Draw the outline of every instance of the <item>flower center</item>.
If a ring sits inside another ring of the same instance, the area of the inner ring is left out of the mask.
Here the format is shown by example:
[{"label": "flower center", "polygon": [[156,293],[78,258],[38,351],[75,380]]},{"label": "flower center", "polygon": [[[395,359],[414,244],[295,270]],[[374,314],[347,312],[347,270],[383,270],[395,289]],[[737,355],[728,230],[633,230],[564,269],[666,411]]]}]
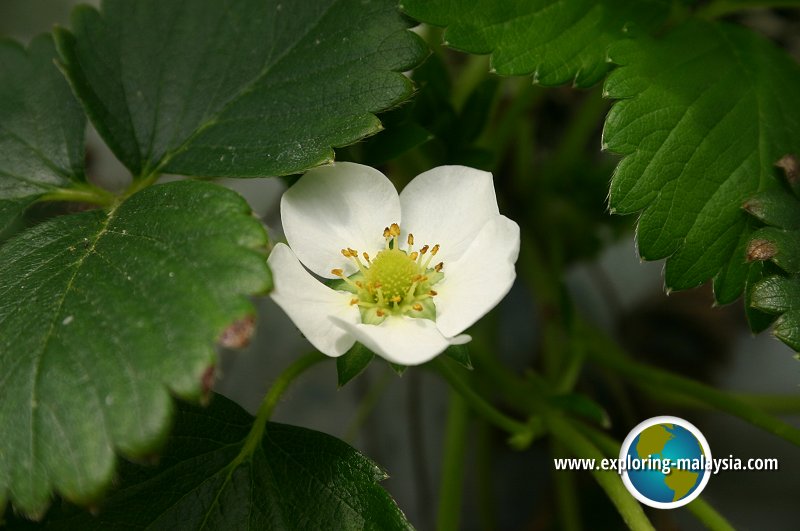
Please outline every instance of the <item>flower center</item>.
[{"label": "flower center", "polygon": [[355,262],[359,270],[352,276],[346,278],[342,269],[333,269],[332,273],[343,280],[334,289],[349,291],[354,294],[350,304],[358,305],[364,324],[379,324],[389,315],[406,315],[413,317],[435,320],[436,311],[433,299],[438,293],[431,288],[444,278],[442,261],[430,268],[431,263],[439,248],[438,244],[431,248],[427,245],[414,252],[414,238],[412,234],[408,234],[406,250],[399,248],[400,226],[394,223],[384,230],[385,246],[372,260],[366,252],[360,255],[358,251],[350,248],[342,249],[342,254]]}]

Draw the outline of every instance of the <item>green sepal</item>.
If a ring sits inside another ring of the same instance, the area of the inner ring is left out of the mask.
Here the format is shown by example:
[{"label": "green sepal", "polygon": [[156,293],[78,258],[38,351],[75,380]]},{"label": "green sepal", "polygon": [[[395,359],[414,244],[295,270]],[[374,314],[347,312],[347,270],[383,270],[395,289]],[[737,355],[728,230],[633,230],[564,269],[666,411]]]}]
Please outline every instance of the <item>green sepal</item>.
[{"label": "green sepal", "polygon": [[356,342],[351,349],[343,355],[337,358],[336,362],[338,381],[338,387],[341,388],[351,380],[364,371],[369,364],[374,359],[375,354],[360,343]]}]

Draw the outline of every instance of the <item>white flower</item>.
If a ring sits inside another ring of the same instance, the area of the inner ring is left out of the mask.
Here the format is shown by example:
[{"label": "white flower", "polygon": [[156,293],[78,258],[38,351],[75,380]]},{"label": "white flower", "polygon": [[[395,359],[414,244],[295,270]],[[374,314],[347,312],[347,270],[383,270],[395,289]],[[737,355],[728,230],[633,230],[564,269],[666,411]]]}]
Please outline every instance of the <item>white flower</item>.
[{"label": "white flower", "polygon": [[[422,364],[444,351],[449,345],[466,343],[472,338],[460,334],[496,305],[508,292],[513,282],[520,241],[518,224],[499,214],[491,173],[460,166],[439,166],[416,177],[399,195],[390,181],[379,171],[359,164],[341,162],[311,170],[283,195],[281,202],[282,223],[289,245],[277,244],[268,260],[273,273],[275,288],[271,295],[316,349],[333,358],[345,354],[357,341],[387,360],[402,365]],[[332,279],[323,284],[306,271],[303,265],[321,278]]]}]

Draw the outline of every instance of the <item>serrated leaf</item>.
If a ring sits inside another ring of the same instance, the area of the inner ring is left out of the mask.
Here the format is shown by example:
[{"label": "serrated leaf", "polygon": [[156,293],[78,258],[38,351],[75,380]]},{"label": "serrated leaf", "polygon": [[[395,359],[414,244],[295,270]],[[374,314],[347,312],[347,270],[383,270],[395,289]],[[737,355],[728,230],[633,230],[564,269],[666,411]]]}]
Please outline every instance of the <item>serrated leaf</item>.
[{"label": "serrated leaf", "polygon": [[63,77],[54,64],[56,54],[51,37],[46,35],[34,39],[27,49],[12,41],[0,41],[0,155],[0,237],[11,227],[24,210],[41,196],[58,189],[86,185],[83,169],[85,117]]},{"label": "serrated leaf", "polygon": [[743,206],[745,210],[765,224],[784,229],[800,229],[800,203],[791,195],[780,189],[771,189],[759,193],[748,199]]},{"label": "serrated leaf", "polygon": [[755,285],[752,295],[751,304],[753,308],[768,313],[781,316],[775,321],[773,334],[796,351],[800,351],[800,277],[796,276],[790,277],[776,275],[767,278]]},{"label": "serrated leaf", "polygon": [[495,0],[403,0],[402,9],[416,19],[438,26],[446,26],[445,43],[455,49],[475,54],[491,54],[491,69],[501,75],[533,75],[535,82],[547,86],[559,85],[571,82],[576,86],[587,87],[601,80],[609,69],[606,52],[608,45],[636,33],[653,30],[662,24],[669,10],[669,2],[658,0],[631,2],[624,0],[575,0],[568,2],[557,0],[520,0],[499,2]]},{"label": "serrated leaf", "polygon": [[59,217],[18,234],[0,248],[0,426],[0,507],[9,498],[19,510],[33,516],[43,513],[53,491],[72,501],[87,502],[97,497],[112,479],[116,450],[127,456],[143,456],[156,450],[167,435],[173,408],[170,393],[193,400],[201,397],[203,372],[216,361],[215,342],[228,323],[255,311],[246,295],[266,291],[271,283],[263,252],[267,236],[243,199],[231,191],[210,183],[182,181],[147,188],[107,211],[97,210]]},{"label": "serrated leaf", "polygon": [[312,529],[339,530],[409,530],[410,525],[389,495],[378,483],[387,477],[380,468],[345,443],[326,434],[288,425],[268,423],[260,443],[249,452],[244,447],[253,418],[238,406],[217,394],[207,410],[181,404],[176,424],[158,468],[124,464],[118,488],[99,506],[96,518],[81,510],[70,508],[58,510],[48,517],[48,526],[57,529],[173,529],[302,530]]},{"label": "serrated leaf", "polygon": [[186,175],[244,177],[291,174],[333,159],[333,148],[348,144],[380,130],[380,122],[372,113],[391,107],[411,95],[411,83],[399,72],[412,66],[424,56],[425,45],[410,31],[391,0],[329,0],[310,2],[302,0],[242,0],[234,2],[215,0],[104,0],[101,13],[86,5],[75,9],[72,19],[73,34],[59,28],[55,36],[67,76],[94,124],[119,159],[135,174],[142,176],[161,171]]},{"label": "serrated leaf", "polygon": [[350,350],[343,355],[337,358],[336,362],[338,379],[338,387],[342,387],[362,372],[374,358],[375,354],[357,341]]},{"label": "serrated leaf", "polygon": [[625,155],[613,176],[609,205],[616,214],[642,212],[638,225],[637,238],[640,256],[647,260],[666,258],[665,283],[668,289],[688,289],[713,278],[717,302],[730,303],[740,295],[749,269],[743,255],[753,227],[740,207],[755,192],[776,187],[772,165],[783,154],[793,151],[792,144],[800,135],[800,67],[782,51],[751,31],[725,24],[693,21],[679,27],[664,39],[617,43],[610,50],[611,58],[622,66],[608,77],[604,90],[610,98],[622,100],[614,104],[607,118],[604,133],[604,144],[609,150]]},{"label": "serrated leaf", "polygon": [[[768,259],[788,273],[800,273],[800,231],[783,230],[776,227],[764,227],[754,232],[748,246],[748,260],[761,260]],[[796,205],[800,210],[800,201]]]},{"label": "serrated leaf", "polygon": [[760,333],[769,328],[775,320],[776,316],[753,308],[753,291],[758,282],[767,276],[777,273],[777,266],[762,262],[757,262],[751,264],[745,289],[744,298],[745,313],[750,329],[753,333]]}]

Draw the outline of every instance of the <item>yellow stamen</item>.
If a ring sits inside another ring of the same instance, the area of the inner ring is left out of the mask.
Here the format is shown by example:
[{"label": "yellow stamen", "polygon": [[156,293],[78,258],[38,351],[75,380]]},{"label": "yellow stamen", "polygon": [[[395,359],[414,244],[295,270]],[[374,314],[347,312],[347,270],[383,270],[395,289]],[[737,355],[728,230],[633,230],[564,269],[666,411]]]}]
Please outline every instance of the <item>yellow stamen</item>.
[{"label": "yellow stamen", "polygon": [[432,297],[438,295],[438,291],[437,293],[435,290],[431,290],[427,293]]},{"label": "yellow stamen", "polygon": [[382,317],[386,314],[380,309],[379,308],[376,312],[376,314],[378,317]]},{"label": "yellow stamen", "polygon": [[331,270],[331,274],[332,274],[339,277],[344,277],[344,272],[342,269],[336,268]]},{"label": "yellow stamen", "polygon": [[437,264],[434,269],[435,269],[436,272],[441,272],[443,268],[443,262],[441,262]]},{"label": "yellow stamen", "polygon": [[399,236],[401,231],[399,225],[396,223],[392,223],[389,229],[390,233],[390,235],[394,237]]},{"label": "yellow stamen", "polygon": [[417,303],[412,306],[412,308],[416,311],[420,312],[423,310],[423,306],[421,304]]},{"label": "yellow stamen", "polygon": [[420,255],[424,255],[429,250],[429,246],[428,245],[424,245],[419,251]]},{"label": "yellow stamen", "polygon": [[431,249],[431,253],[433,257],[434,256],[438,253],[440,246],[441,245],[437,244]]},{"label": "yellow stamen", "polygon": [[418,253],[415,251],[410,254],[409,257],[412,261],[416,261],[418,257]]},{"label": "yellow stamen", "polygon": [[414,244],[414,238],[413,234],[409,233],[407,238],[407,242],[409,246],[415,245]]},{"label": "yellow stamen", "polygon": [[363,252],[363,256],[367,263],[371,263],[370,258],[367,252]]},{"label": "yellow stamen", "polygon": [[355,305],[359,303],[359,299],[357,298],[352,298],[350,301],[350,306]]}]

